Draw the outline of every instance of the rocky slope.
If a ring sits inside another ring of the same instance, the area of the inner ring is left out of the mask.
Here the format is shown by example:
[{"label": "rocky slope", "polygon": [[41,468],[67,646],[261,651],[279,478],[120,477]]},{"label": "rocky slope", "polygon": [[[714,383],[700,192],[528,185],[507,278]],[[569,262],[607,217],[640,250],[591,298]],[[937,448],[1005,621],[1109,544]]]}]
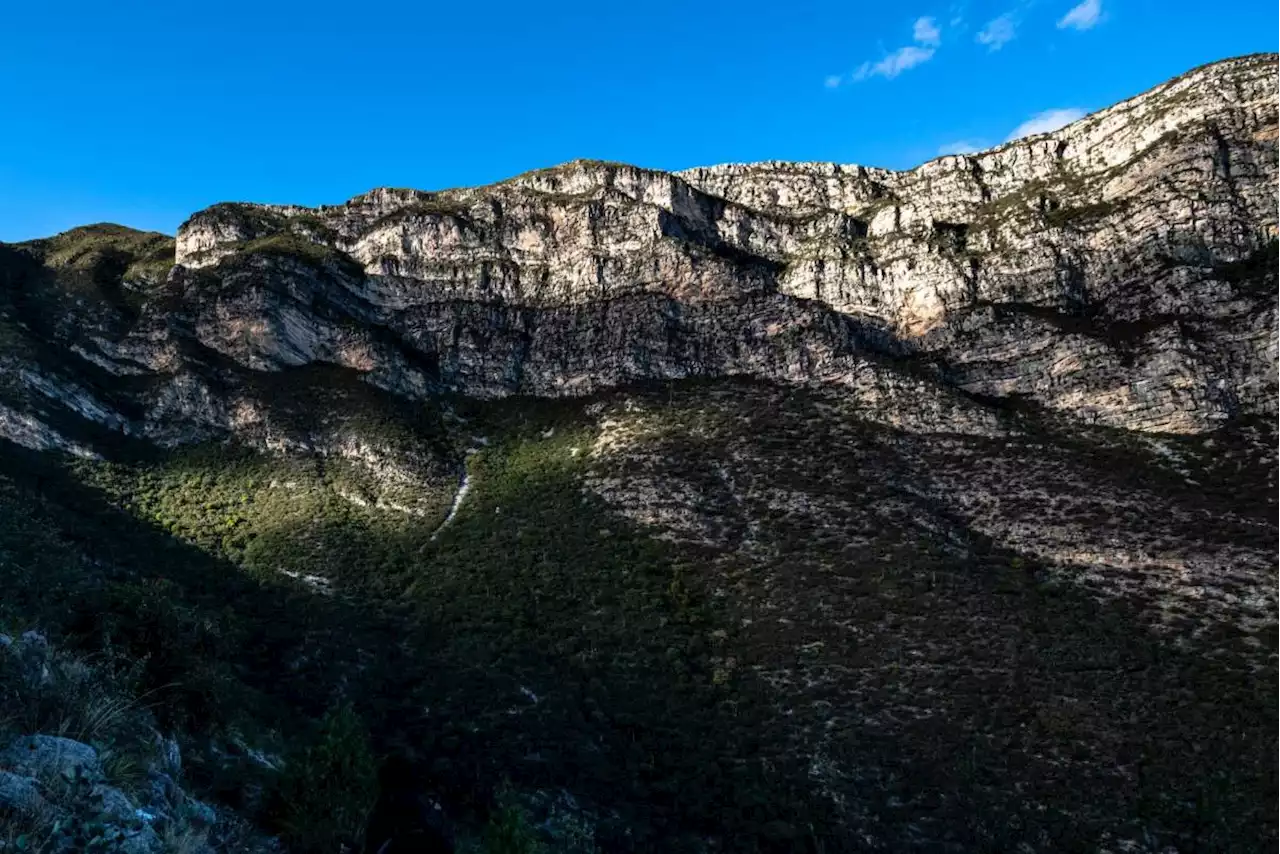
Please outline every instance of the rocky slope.
[{"label": "rocky slope", "polygon": [[382,189],[323,208],[224,203],[192,215],[174,239],[101,224],[0,250],[0,585],[0,618],[118,645],[146,660],[144,686],[162,691],[198,792],[284,836],[320,821],[271,787],[272,773],[246,760],[266,749],[312,761],[301,721],[352,700],[381,750],[410,758],[398,788],[426,787],[467,823],[506,778],[555,845],[586,827],[604,851],[1255,850],[1275,845],[1275,533],[1277,70],[1274,54],[1210,64],[1056,132],[898,172],[832,164],[764,163],[664,172],[583,160],[484,187],[433,192]]}]

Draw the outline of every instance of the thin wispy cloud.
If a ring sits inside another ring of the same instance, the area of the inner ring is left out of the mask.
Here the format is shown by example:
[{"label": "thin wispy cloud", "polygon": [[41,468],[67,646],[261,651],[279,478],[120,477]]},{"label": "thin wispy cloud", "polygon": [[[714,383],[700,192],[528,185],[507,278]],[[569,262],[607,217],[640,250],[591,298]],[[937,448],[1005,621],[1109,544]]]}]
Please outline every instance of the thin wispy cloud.
[{"label": "thin wispy cloud", "polygon": [[[876,61],[867,60],[848,76],[848,82],[860,82],[873,77],[893,79],[903,73],[932,59],[941,41],[941,31],[933,17],[919,17],[913,24],[912,31],[914,44],[906,45],[895,50]],[[847,81],[841,75],[830,75],[824,81],[827,88],[835,88]]]},{"label": "thin wispy cloud", "polygon": [[926,48],[912,45],[902,47],[875,63],[868,61],[863,63],[852,75],[852,80],[858,82],[876,76],[892,79],[904,72],[931,59],[936,51],[932,48]]},{"label": "thin wispy cloud", "polygon": [[[1084,117],[1088,113],[1085,109],[1074,107],[1047,110],[1032,116],[1017,127],[1006,137],[1005,142],[1010,142],[1027,137],[1056,131]],[[942,156],[979,153],[994,146],[986,140],[969,138],[956,140],[940,145],[937,150],[937,156]]]},{"label": "thin wispy cloud", "polygon": [[1047,110],[1032,117],[1017,127],[1010,135],[1006,141],[1011,141],[1025,137],[1055,131],[1084,117],[1087,113],[1084,109],[1073,107]]},{"label": "thin wispy cloud", "polygon": [[1102,16],[1102,7],[1101,0],[1084,0],[1068,11],[1066,15],[1056,23],[1059,29],[1071,28],[1082,31],[1091,29],[1098,24]]},{"label": "thin wispy cloud", "polygon": [[940,31],[933,17],[921,17],[915,23],[913,29],[914,40],[921,45],[931,46],[935,47],[940,44]]},{"label": "thin wispy cloud", "polygon": [[948,143],[939,146],[937,153],[939,156],[966,154],[976,153],[986,147],[983,143],[964,140],[957,141]]},{"label": "thin wispy cloud", "polygon": [[992,19],[977,33],[975,40],[979,43],[987,46],[990,51],[997,51],[1016,37],[1017,22],[1013,13],[1009,12]]}]

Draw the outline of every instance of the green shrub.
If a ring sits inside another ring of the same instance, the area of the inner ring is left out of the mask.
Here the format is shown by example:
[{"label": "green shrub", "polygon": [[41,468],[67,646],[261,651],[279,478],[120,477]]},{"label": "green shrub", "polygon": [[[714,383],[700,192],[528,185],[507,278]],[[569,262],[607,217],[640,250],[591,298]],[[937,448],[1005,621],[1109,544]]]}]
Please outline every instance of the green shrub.
[{"label": "green shrub", "polygon": [[271,811],[279,832],[292,851],[325,853],[360,850],[366,823],[377,797],[377,766],[363,721],[347,703],[331,709],[320,722],[316,740],[294,751],[288,758],[274,795]]},{"label": "green shrub", "polygon": [[500,807],[491,817],[485,829],[482,841],[482,851],[486,854],[542,854],[548,850],[538,837],[535,829],[530,823],[525,811],[514,805],[509,804]]}]

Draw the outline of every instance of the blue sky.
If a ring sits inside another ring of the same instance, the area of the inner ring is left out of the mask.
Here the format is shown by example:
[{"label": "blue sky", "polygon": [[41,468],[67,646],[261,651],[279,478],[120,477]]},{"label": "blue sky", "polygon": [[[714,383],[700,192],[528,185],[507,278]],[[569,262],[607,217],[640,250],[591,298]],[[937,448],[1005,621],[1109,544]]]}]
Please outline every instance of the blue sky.
[{"label": "blue sky", "polygon": [[332,204],[381,184],[432,189],[483,183],[583,156],[667,169],[761,159],[818,160],[907,168],[946,151],[1001,143],[1021,126],[1044,127],[1128,97],[1198,64],[1234,55],[1278,49],[1276,0],[942,0],[938,2],[666,2],[459,3],[226,0],[216,4],[10,0],[0,27],[0,240],[25,240],[89,222],[112,221],[171,233],[191,212],[221,200]]}]

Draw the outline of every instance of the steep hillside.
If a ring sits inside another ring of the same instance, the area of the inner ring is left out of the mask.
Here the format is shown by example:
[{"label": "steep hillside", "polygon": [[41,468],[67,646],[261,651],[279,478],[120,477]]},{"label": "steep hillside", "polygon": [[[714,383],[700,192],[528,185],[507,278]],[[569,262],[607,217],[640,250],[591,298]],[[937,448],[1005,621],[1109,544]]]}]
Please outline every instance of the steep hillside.
[{"label": "steep hillside", "polygon": [[482,187],[434,192],[382,189],[320,209],[228,203],[193,214],[174,239],[101,224],[0,250],[0,630],[37,626],[68,651],[125,662],[158,730],[178,737],[189,790],[295,851],[429,851],[419,836],[450,824],[458,850],[673,851],[1256,851],[1276,845],[1277,57],[1257,55],[1206,66],[1057,132],[899,172],[830,164],[759,163],[667,173],[583,160]]}]

